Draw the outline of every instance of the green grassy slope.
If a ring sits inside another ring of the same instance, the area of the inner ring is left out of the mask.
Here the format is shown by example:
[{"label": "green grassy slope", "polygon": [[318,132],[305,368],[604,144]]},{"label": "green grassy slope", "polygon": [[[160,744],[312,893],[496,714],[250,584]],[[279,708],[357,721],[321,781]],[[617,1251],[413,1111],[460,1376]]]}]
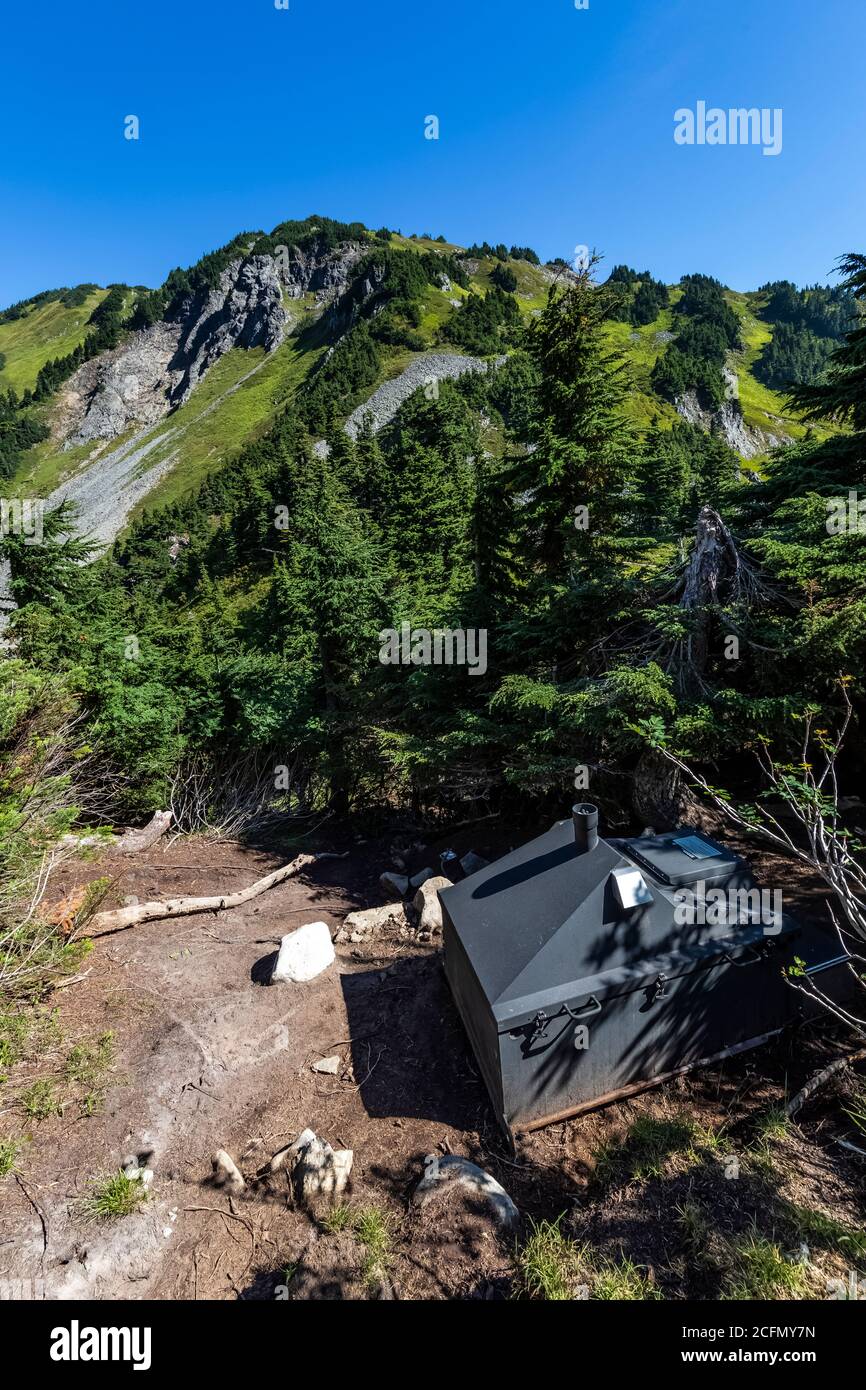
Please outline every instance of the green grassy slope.
[{"label": "green grassy slope", "polygon": [[[185,405],[144,436],[142,442],[171,431],[171,438],[162,441],[141,465],[147,471],[177,451],[177,461],[138,508],[171,502],[197,487],[206,474],[266,429],[316,363],[325,347],[325,333],[315,330],[288,338],[274,354],[236,349],[220,359]],[[33,307],[22,319],[0,325],[0,350],[8,358],[0,382],[19,390],[34,384],[39,368],[50,358],[69,352],[85,335],[87,318],[107,292],[97,289],[80,307],[69,309],[57,300]],[[673,286],[670,305],[647,327],[612,321],[606,327],[611,347],[623,355],[629,375],[628,413],[635,427],[645,431],[654,419],[667,429],[679,418],[673,407],[652,393],[650,377],[654,366],[666,347],[666,335],[676,330],[676,315],[671,311],[682,292]],[[744,346],[730,361],[739,378],[740,402],[747,425],[799,439],[806,430],[785,405],[784,397],[762,385],[752,373],[753,365],[772,335],[772,327],[757,316],[765,301],[760,294],[726,291],[726,299],[741,320]],[[48,439],[27,454],[10,490],[43,496],[102,452],[117,448],[124,440],[63,451]],[[467,289],[453,283],[449,291],[429,285],[423,293],[419,332],[426,349],[459,351],[440,334],[457,301],[475,293],[487,293],[497,261],[480,257]],[[508,260],[518,282],[517,302],[527,322],[544,307],[550,284],[550,271],[521,260]],[[313,295],[285,303],[298,331],[315,320],[317,313]],[[419,252],[461,252],[456,245],[394,235],[391,244]],[[384,349],[381,381],[395,375],[412,360],[408,349]],[[39,413],[50,422],[53,404],[38,407]]]},{"label": "green grassy slope", "polygon": [[[739,377],[740,404],[746,424],[777,434],[781,432],[795,439],[803,438],[807,428],[786,404],[784,396],[762,384],[753,374],[752,368],[773,335],[773,326],[757,317],[758,312],[765,306],[767,296],[757,292],[743,293],[727,290],[724,297],[740,319],[744,349],[732,355],[730,365]],[[811,428],[820,438],[829,435],[832,431],[817,424]]]},{"label": "green grassy slope", "polygon": [[[141,466],[146,472],[178,449],[178,464],[159,481],[138,510],[172,502],[194,488],[214,468],[267,428],[277,411],[285,405],[320,354],[321,349],[301,350],[292,338],[269,356],[263,349],[232,349],[215,365],[185,404],[142,436],[141,444],[170,431],[172,435],[147,455]],[[88,444],[63,451],[48,439],[29,451],[13,485],[15,494],[46,496],[59,484],[104,452],[117,449],[135,433],[131,430],[115,440],[98,445]]]},{"label": "green grassy slope", "polygon": [[20,395],[24,389],[34,387],[39,371],[49,360],[67,355],[83,341],[88,331],[86,320],[107,294],[107,289],[96,289],[81,305],[71,308],[56,300],[34,306],[20,319],[0,323],[0,352],[6,356],[6,364],[0,374],[0,388],[12,388]]}]

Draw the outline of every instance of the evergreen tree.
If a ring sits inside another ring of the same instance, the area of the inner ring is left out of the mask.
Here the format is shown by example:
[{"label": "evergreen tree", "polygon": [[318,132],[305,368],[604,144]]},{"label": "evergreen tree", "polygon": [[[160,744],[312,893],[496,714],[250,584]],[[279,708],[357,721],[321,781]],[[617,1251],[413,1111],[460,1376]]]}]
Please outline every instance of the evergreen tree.
[{"label": "evergreen tree", "polygon": [[[564,579],[572,561],[588,552],[614,530],[633,459],[633,440],[621,414],[626,390],[623,362],[606,344],[604,323],[610,300],[605,288],[594,285],[588,269],[564,292],[551,291],[547,305],[530,333],[529,350],[539,371],[538,412],[532,452],[517,464],[514,487],[523,496],[522,513],[526,555],[551,578]],[[581,507],[589,508],[588,526],[581,525]]]}]

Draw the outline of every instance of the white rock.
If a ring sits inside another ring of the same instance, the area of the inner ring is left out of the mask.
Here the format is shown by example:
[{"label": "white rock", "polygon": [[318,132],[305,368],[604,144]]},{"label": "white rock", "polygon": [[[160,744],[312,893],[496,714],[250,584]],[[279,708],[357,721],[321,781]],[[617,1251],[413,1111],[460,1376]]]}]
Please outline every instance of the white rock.
[{"label": "white rock", "polygon": [[438,895],[440,890],[452,886],[450,880],[443,876],[434,876],[424,882],[418,890],[413,900],[413,905],[419,915],[419,929],[435,933],[442,931],[442,910]]},{"label": "white rock", "polygon": [[323,1197],[333,1200],[345,1190],[350,1176],[353,1160],[353,1150],[333,1150],[330,1144],[317,1138],[301,1155],[295,1170],[296,1187],[302,1200],[313,1204]]},{"label": "white rock", "polygon": [[353,912],[346,917],[341,930],[346,932],[351,940],[360,940],[388,926],[399,927],[407,925],[403,902],[396,902],[387,905]]},{"label": "white rock", "polygon": [[391,896],[405,897],[409,888],[409,879],[403,874],[387,871],[382,874],[379,881],[383,892]]},{"label": "white rock", "polygon": [[489,861],[478,855],[474,851],[470,851],[460,859],[460,863],[465,875],[469,876],[479,871],[484,868],[488,867]]},{"label": "white rock", "polygon": [[434,869],[426,868],[420,871],[410,879],[410,887],[416,890],[431,878],[434,877]]},{"label": "white rock", "polygon": [[269,1167],[273,1174],[283,1168],[288,1169],[298,1200],[310,1204],[316,1204],[323,1199],[334,1200],[346,1189],[354,1158],[352,1150],[334,1150],[327,1142],[318,1138],[312,1130],[307,1129],[300,1134],[294,1143],[274,1156]]},{"label": "white rock", "polygon": [[234,1161],[226,1151],[219,1149],[212,1159],[214,1183],[223,1188],[232,1196],[240,1196],[245,1189],[245,1183],[243,1177]]},{"label": "white rock", "polygon": [[304,982],[315,978],[334,962],[335,954],[329,928],[325,922],[318,921],[306,924],[282,937],[279,955],[272,974],[271,983],[288,982]]},{"label": "white rock", "polygon": [[293,1143],[279,1151],[273,1157],[270,1164],[270,1173],[275,1173],[286,1167],[292,1170],[301,1151],[316,1140],[315,1132],[310,1129],[306,1129],[301,1132]]},{"label": "white rock", "polygon": [[313,1064],[312,1070],[316,1072],[331,1075],[337,1075],[339,1071],[341,1062],[340,1056],[334,1056],[323,1058]]},{"label": "white rock", "polygon": [[491,1211],[500,1225],[513,1228],[519,1224],[520,1216],[516,1205],[498,1182],[478,1166],[457,1155],[448,1154],[443,1156],[430,1154],[425,1161],[425,1173],[415,1190],[412,1199],[413,1205],[422,1206],[445,1185],[454,1184],[465,1189],[489,1203]]}]

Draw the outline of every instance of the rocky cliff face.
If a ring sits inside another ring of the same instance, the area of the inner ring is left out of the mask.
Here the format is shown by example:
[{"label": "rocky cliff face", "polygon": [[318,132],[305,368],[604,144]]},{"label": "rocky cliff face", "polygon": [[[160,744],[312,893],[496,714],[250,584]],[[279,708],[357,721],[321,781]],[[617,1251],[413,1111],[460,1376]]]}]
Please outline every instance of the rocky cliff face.
[{"label": "rocky cliff face", "polygon": [[290,299],[300,298],[306,293],[313,293],[320,304],[329,303],[342,294],[348,287],[352,271],[362,257],[363,249],[359,242],[346,242],[329,250],[325,249],[308,252],[295,248],[277,259],[281,280]]},{"label": "rocky cliff face", "polygon": [[721,436],[729,446],[743,458],[748,459],[761,455],[792,441],[787,435],[748,425],[745,420],[737,396],[737,376],[726,367],[724,373],[730,396],[717,411],[709,411],[701,403],[696,392],[692,390],[683,393],[675,402],[676,409],[683,419],[707,432]]},{"label": "rocky cliff face", "polygon": [[272,257],[258,256],[243,262],[239,257],[224,270],[215,288],[185,303],[175,321],[158,323],[131,336],[122,346],[84,364],[66,386],[62,397],[60,423],[67,447],[97,440],[113,439],[132,426],[150,426],[186,400],[210,368],[233,347],[262,347],[272,352],[282,341],[287,323],[276,265]]},{"label": "rocky cliff face", "polygon": [[146,426],[156,424],[170,409],[171,364],[176,356],[181,334],[180,324],[159,323],[146,330],[136,333],[121,347],[88,361],[75,373],[61,393],[60,428],[68,447],[97,440],[113,440],[133,423]]},{"label": "rocky cliff face", "polygon": [[217,286],[205,298],[192,301],[182,332],[176,356],[170,366],[181,374],[171,393],[171,405],[181,404],[186,399],[210,367],[233,347],[251,348],[262,346],[270,352],[281,344],[285,331],[286,319],[275,261],[270,256],[255,256],[244,262],[233,261],[223,273]]}]

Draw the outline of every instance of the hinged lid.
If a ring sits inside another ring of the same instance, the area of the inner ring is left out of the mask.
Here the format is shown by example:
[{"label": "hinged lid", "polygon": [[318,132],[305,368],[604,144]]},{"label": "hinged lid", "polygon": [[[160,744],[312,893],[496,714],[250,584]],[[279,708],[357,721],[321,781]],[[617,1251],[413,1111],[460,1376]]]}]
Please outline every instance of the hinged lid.
[{"label": "hinged lid", "polygon": [[[682,845],[670,845],[677,835],[648,837],[635,841],[603,841],[580,853],[570,819],[496,863],[441,892],[443,905],[501,1030],[531,1019],[538,1010],[585,1003],[589,996],[604,997],[648,987],[662,973],[670,978],[709,967],[728,953],[786,936],[797,928],[787,917],[768,926],[734,917],[733,923],[709,924],[698,911],[696,921],[681,921],[676,910],[676,889],[685,882],[704,882],[739,889],[755,887],[744,861],[703,835],[699,838],[719,851],[703,860],[693,860]],[[647,897],[629,876],[639,863]],[[631,884],[636,901],[630,906],[629,890],[620,891],[622,883]],[[700,866],[713,864],[713,877]],[[692,831],[676,832],[685,839]],[[683,877],[695,868],[695,878]]]}]

